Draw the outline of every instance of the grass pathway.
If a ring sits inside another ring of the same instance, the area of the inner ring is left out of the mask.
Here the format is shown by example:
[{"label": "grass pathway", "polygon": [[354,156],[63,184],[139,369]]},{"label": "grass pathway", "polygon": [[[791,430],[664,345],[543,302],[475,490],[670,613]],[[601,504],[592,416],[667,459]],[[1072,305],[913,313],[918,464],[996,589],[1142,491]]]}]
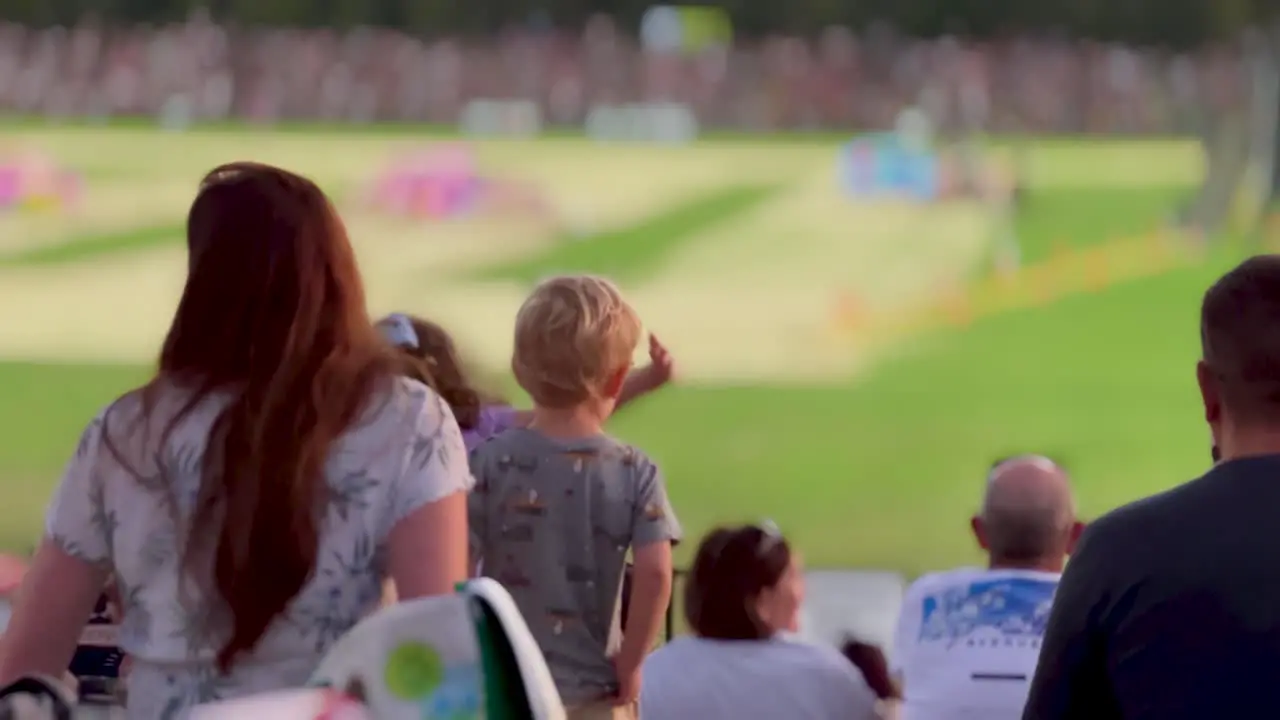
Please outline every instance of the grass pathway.
[{"label": "grass pathway", "polygon": [[544,252],[531,257],[482,269],[472,277],[478,281],[507,281],[529,285],[546,276],[557,273],[588,272],[607,275],[623,283],[639,281],[652,277],[670,257],[682,247],[717,225],[745,213],[767,201],[780,191],[781,187],[752,184],[716,189],[679,204],[636,224],[583,237],[565,237]]}]

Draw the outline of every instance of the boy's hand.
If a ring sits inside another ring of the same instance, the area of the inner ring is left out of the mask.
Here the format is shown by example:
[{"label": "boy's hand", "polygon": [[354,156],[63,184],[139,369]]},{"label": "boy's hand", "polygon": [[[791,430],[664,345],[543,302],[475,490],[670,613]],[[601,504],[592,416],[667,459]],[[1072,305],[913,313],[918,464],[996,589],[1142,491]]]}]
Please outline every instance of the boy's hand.
[{"label": "boy's hand", "polygon": [[637,703],[641,684],[641,676],[639,663],[628,667],[629,663],[623,662],[619,656],[614,656],[613,661],[618,679],[618,695],[614,703],[620,706],[625,706]]},{"label": "boy's hand", "polygon": [[668,350],[658,339],[654,334],[649,335],[649,352],[650,364],[645,370],[648,376],[650,389],[656,389],[672,381],[675,374],[674,360]]},{"label": "boy's hand", "polygon": [[617,407],[621,407],[634,400],[671,382],[675,373],[674,361],[666,347],[651,333],[649,340],[649,351],[650,363],[643,367],[632,370],[627,376],[617,400]]}]

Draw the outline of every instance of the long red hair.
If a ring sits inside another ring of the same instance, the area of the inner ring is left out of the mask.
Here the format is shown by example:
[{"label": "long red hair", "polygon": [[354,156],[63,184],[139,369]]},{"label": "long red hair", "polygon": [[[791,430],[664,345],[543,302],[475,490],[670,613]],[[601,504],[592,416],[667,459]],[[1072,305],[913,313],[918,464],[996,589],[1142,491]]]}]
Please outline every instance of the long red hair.
[{"label": "long red hair", "polygon": [[181,387],[191,393],[161,434],[161,447],[184,416],[214,392],[231,399],[212,426],[201,468],[200,497],[189,521],[182,562],[187,575],[207,584],[223,604],[208,614],[224,641],[216,660],[225,672],[240,654],[251,651],[307,583],[316,564],[320,526],[328,498],[324,469],[334,443],[352,425],[398,371],[398,359],[377,334],[368,316],[358,266],[343,225],[323,192],[312,181],[278,168],[252,163],[235,163],[216,168],[205,177],[187,218],[189,270],[185,288],[161,353],[157,377],[140,390],[145,415],[156,406],[154,398],[163,387]]}]

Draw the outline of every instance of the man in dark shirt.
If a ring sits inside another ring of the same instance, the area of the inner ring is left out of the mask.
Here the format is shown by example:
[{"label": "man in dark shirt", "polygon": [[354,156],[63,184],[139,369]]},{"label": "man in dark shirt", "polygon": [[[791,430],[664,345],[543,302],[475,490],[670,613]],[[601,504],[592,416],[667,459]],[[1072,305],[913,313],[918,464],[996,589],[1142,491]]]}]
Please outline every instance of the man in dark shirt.
[{"label": "man in dark shirt", "polygon": [[1205,295],[1201,315],[1202,359],[1196,370],[1205,412],[1221,461],[1199,479],[1116,510],[1088,527],[1060,582],[1023,720],[1191,719],[1273,717],[1280,713],[1280,255],[1251,258],[1219,280]]}]

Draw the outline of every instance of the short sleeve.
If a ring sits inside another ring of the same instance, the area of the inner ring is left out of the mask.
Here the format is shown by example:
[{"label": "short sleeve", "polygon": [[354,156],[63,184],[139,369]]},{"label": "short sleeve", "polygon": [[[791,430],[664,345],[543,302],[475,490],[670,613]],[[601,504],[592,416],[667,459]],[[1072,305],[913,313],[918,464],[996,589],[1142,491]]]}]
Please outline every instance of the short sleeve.
[{"label": "short sleeve", "polygon": [[657,542],[678,542],[682,536],[682,530],[669,501],[661,471],[652,461],[637,453],[636,462],[636,472],[637,491],[632,520],[632,545],[638,548]]},{"label": "short sleeve", "polygon": [[97,565],[110,562],[111,541],[115,526],[114,515],[106,508],[103,465],[103,418],[99,415],[85,429],[56,489],[47,512],[45,531],[46,537],[66,553],[85,562]]},{"label": "short sleeve", "polygon": [[423,393],[410,438],[403,474],[392,489],[390,527],[422,507],[455,493],[468,491],[473,484],[466,451],[460,429],[450,408],[437,394],[425,388],[418,388]]}]

